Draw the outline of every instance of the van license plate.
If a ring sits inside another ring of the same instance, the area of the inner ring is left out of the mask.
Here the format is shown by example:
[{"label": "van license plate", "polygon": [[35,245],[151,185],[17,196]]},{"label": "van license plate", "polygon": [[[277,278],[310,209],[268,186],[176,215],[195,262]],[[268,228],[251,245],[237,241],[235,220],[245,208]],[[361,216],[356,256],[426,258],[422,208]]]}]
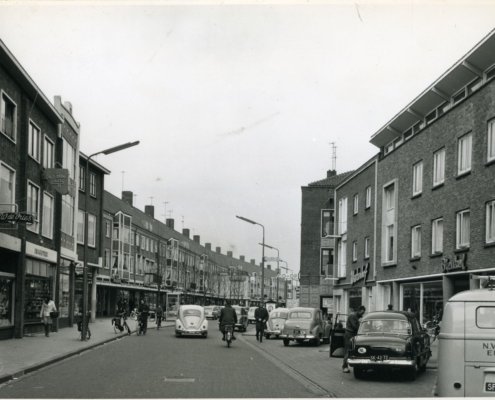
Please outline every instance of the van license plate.
[{"label": "van license plate", "polygon": [[495,382],[485,382],[485,391],[488,392],[495,392]]},{"label": "van license plate", "polygon": [[380,362],[381,361],[385,361],[389,359],[389,356],[387,355],[376,355],[374,356],[370,356],[370,360],[372,361],[376,361]]}]

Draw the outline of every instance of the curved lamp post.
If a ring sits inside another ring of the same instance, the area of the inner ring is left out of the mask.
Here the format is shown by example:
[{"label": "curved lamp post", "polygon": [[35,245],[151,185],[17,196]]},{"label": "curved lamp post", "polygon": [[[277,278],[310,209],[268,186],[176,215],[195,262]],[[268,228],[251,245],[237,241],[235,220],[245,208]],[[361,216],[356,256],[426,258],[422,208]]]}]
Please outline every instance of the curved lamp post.
[{"label": "curved lamp post", "polygon": [[262,239],[262,254],[261,275],[261,301],[264,302],[264,267],[265,257],[264,253],[265,245],[265,229],[263,225],[259,223],[244,217],[235,215],[237,216],[235,217],[251,224],[261,226],[263,234]]},{"label": "curved lamp post", "polygon": [[85,340],[87,331],[86,319],[88,298],[88,264],[87,255],[89,222],[88,213],[88,204],[89,182],[89,168],[90,160],[95,156],[101,154],[107,155],[113,153],[138,145],[139,141],[130,142],[116,146],[91,154],[86,161],[84,183],[85,188],[84,215],[84,236],[83,259],[84,264],[83,273],[83,293],[82,316],[81,336],[81,340]]}]

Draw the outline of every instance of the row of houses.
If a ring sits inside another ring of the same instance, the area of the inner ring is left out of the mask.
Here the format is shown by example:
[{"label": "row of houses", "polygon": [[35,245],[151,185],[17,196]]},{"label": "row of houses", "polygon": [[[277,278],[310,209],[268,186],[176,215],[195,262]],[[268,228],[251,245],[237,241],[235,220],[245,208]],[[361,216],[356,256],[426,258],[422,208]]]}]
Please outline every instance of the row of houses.
[{"label": "row of houses", "polygon": [[53,105],[3,42],[0,42],[0,339],[23,336],[41,330],[40,312],[42,301],[47,296],[55,300],[60,312],[58,327],[72,326],[76,312],[84,308],[82,299],[87,297],[86,309],[90,310],[92,319],[98,316],[113,316],[118,306],[132,309],[143,298],[153,307],[160,302],[166,309],[180,302],[203,304],[220,303],[227,298],[244,305],[259,302],[262,285],[267,298],[284,301],[292,296],[293,288],[279,272],[267,267],[261,282],[261,265],[242,256],[236,259],[230,251],[223,255],[219,247],[213,249],[210,243],[201,244],[199,236],[190,237],[190,230],[175,231],[173,218],[163,223],[154,218],[154,208],[149,204],[143,212],[132,205],[133,193],[126,190],[119,198],[104,190],[105,176],[111,172],[79,149],[81,130],[70,103],[56,95]]},{"label": "row of houses", "polygon": [[302,187],[301,257],[300,304],[322,308],[329,313],[346,315],[361,304],[369,310],[385,309],[389,303],[396,309],[414,311],[423,323],[441,312],[444,302],[457,292],[482,287],[490,275],[495,275],[495,33],[493,31],[406,106],[372,136],[370,142],[378,148],[378,153],[355,170],[339,174],[330,169],[325,178]]}]

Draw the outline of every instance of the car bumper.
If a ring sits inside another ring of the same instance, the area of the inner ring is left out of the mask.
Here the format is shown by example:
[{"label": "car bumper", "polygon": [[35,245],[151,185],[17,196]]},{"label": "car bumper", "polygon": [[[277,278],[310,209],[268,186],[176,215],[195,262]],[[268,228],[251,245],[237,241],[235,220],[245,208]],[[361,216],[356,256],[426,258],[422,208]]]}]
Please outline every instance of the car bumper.
[{"label": "car bumper", "polygon": [[177,328],[175,332],[177,335],[190,336],[203,336],[207,334],[207,330],[177,330]]},{"label": "car bumper", "polygon": [[266,329],[265,332],[267,334],[275,335],[279,335],[281,334],[281,330],[274,330]]},{"label": "car bumper", "polygon": [[291,334],[282,334],[278,337],[285,339],[294,340],[309,340],[316,339],[316,336],[311,334],[301,334],[297,335]]},{"label": "car bumper", "polygon": [[395,367],[399,366],[406,367],[412,367],[416,365],[416,363],[414,360],[404,359],[392,359],[380,361],[376,361],[368,359],[355,359],[349,358],[347,363],[351,366],[388,366]]}]

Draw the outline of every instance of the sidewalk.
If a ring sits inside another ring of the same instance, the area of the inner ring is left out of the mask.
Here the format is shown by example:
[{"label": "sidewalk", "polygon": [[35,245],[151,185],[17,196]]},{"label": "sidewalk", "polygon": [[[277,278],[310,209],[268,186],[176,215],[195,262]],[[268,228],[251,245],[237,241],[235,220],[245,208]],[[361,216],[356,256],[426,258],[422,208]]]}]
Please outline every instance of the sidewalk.
[{"label": "sidewalk", "polygon": [[[55,332],[51,332],[49,337],[45,337],[44,333],[36,334],[17,339],[0,340],[0,384],[74,355],[108,342],[127,336],[126,331],[116,334],[111,323],[111,318],[101,318],[90,324],[91,338],[87,341],[81,341],[76,323],[73,327],[62,328]],[[174,326],[175,321],[162,321],[162,327]],[[127,320],[134,335],[136,325],[134,320]],[[153,320],[148,322],[148,329],[155,329],[157,323]]]}]

